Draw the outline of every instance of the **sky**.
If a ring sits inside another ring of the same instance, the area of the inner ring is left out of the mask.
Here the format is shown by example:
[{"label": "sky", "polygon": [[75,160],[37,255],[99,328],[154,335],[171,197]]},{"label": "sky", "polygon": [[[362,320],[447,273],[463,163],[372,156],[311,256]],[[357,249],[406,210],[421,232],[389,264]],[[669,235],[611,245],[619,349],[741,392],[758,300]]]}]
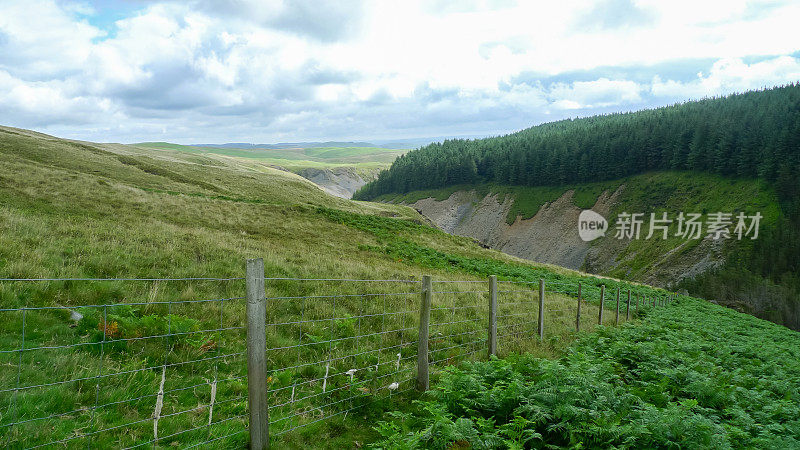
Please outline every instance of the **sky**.
[{"label": "sky", "polygon": [[0,0],[0,124],[31,129],[62,137],[102,142],[261,143],[327,140],[385,140],[437,136],[474,136],[497,135],[560,119],[636,110],[800,81],[800,1],[609,0],[561,0],[557,2],[498,0],[451,1],[195,0],[167,1],[129,0]]}]

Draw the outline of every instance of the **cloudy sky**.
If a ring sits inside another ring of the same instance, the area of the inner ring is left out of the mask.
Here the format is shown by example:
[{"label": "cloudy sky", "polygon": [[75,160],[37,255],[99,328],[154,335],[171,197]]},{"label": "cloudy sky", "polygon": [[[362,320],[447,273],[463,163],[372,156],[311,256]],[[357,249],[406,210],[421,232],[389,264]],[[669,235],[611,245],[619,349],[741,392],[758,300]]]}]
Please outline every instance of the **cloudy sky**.
[{"label": "cloudy sky", "polygon": [[689,0],[427,1],[216,0],[170,1],[124,0],[0,0],[0,123],[84,140],[126,142],[160,140],[185,143],[216,142],[273,142],[338,139],[358,140],[500,134],[557,119],[617,111],[626,111],[800,81],[800,1]]}]

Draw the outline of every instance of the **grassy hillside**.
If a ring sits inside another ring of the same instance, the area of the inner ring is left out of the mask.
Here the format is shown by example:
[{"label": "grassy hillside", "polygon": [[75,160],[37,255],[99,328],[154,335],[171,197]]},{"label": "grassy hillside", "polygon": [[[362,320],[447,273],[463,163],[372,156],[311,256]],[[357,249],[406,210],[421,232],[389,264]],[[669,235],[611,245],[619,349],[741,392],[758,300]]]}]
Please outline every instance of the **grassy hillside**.
[{"label": "grassy hillside", "polygon": [[[170,367],[162,420],[159,446],[186,445],[244,430],[246,405],[245,363],[239,354],[244,350],[244,305],[240,302],[186,304],[174,302],[243,297],[244,258],[264,257],[267,277],[382,279],[418,279],[423,272],[439,280],[483,280],[492,273],[504,280],[584,281],[587,286],[603,283],[645,295],[661,292],[645,286],[600,279],[550,266],[534,264],[478,247],[472,240],[450,236],[426,226],[414,211],[402,206],[347,201],[328,196],[299,176],[273,169],[259,160],[228,158],[179,150],[67,141],[19,129],[0,128],[0,278],[171,278],[200,277],[233,278],[227,282],[195,281],[170,282],[80,281],[0,282],[0,404],[9,405],[0,418],[0,445],[24,447],[78,437],[67,445],[124,446],[147,442],[154,436],[151,418],[163,363],[201,357],[203,363]],[[376,437],[370,425],[392,401],[379,401],[362,415],[344,414],[316,424],[312,413],[290,419],[292,425],[313,424],[275,440],[280,447],[300,447],[310,439],[336,449]],[[269,296],[355,295],[365,293],[357,285],[268,283]],[[558,356],[575,336],[569,323],[547,323],[554,339],[519,347],[543,356]],[[330,304],[319,302],[307,306],[306,314],[358,316],[360,310],[357,302]],[[206,416],[198,408],[209,396],[209,379],[229,380],[217,386],[217,398],[226,400],[213,410],[221,422],[205,427]],[[305,371],[274,373],[276,383],[303,382],[321,377],[326,368],[314,366]],[[271,356],[272,367],[286,367],[320,352],[312,349],[309,354],[278,352]],[[271,320],[296,321],[298,305],[290,303],[270,310]],[[304,339],[319,339],[329,331],[324,323],[302,328]],[[18,311],[18,308],[66,306],[85,316],[76,324],[63,309]],[[101,353],[97,344],[108,334],[119,339],[143,339],[132,343],[111,345]],[[269,335],[276,343],[296,341],[294,328]],[[391,293],[398,288],[390,283],[375,283],[369,288],[372,293]],[[245,433],[218,442],[222,446],[244,446]],[[168,331],[186,333],[173,340],[143,338],[164,335]],[[457,335],[441,338],[443,346],[463,344]],[[131,303],[138,305],[96,309],[85,305]],[[128,374],[103,379],[94,390],[97,373]],[[338,352],[354,351],[353,341],[330,350]],[[597,306],[587,305],[586,318],[596,317]],[[345,317],[341,324],[343,334],[355,325]],[[95,415],[92,404],[114,405]],[[570,297],[554,295],[552,301],[572,304]],[[14,393],[14,387],[41,385],[45,386]],[[83,433],[101,429],[109,431],[83,438]],[[193,389],[174,391],[182,386],[198,386]],[[218,327],[227,331],[202,333]],[[21,346],[37,351],[17,352]],[[312,411],[315,404],[299,405]]]},{"label": "grassy hillside", "polygon": [[135,144],[135,146],[149,149],[172,150],[194,154],[256,160],[262,163],[274,165],[295,171],[310,167],[315,168],[354,167],[358,170],[371,171],[387,167],[399,156],[408,151],[402,150],[373,147],[319,147],[278,149],[262,148],[221,148],[188,146],[163,142],[147,142]]}]

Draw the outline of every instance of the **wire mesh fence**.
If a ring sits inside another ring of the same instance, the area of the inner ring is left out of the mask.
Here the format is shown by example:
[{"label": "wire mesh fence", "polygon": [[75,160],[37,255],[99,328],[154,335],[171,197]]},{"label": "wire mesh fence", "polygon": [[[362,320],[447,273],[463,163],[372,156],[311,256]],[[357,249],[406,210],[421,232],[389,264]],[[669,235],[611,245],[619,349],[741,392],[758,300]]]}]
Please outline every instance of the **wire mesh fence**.
[{"label": "wire mesh fence", "polygon": [[[0,279],[0,446],[30,449],[49,446],[134,448],[141,447],[244,447],[252,429],[248,415],[253,393],[248,393],[247,300],[244,278],[52,279]],[[266,303],[265,359],[266,389],[262,394],[268,405],[269,436],[278,440],[295,430],[354,412],[377,400],[392,401],[418,386],[420,360],[434,373],[466,360],[486,359],[488,353],[524,351],[539,343],[539,335],[554,336],[575,329],[589,330],[593,325],[621,323],[629,317],[627,292],[606,291],[604,287],[555,281],[542,284],[538,281],[434,280],[429,290],[430,308],[426,331],[427,359],[420,358],[421,312],[425,294],[421,280],[264,277],[265,291],[258,297]],[[631,311],[665,303],[663,298],[642,299],[632,296]],[[120,299],[103,303],[103,297]]]},{"label": "wire mesh fence", "polygon": [[[413,388],[414,383],[418,322],[419,282],[400,280],[349,280],[267,279],[267,337],[268,397],[270,435],[277,437],[289,432],[354,410],[375,399],[394,396]],[[332,292],[326,295],[273,295],[277,292],[302,292],[309,289]]]},{"label": "wire mesh fence", "polygon": [[539,299],[538,283],[506,281],[500,281],[498,288],[497,319],[497,337],[500,348],[514,348],[538,336]]},{"label": "wire mesh fence", "polygon": [[487,346],[488,322],[488,291],[486,282],[459,281],[439,281],[434,280],[433,284],[430,320],[429,364],[435,368],[452,365],[486,351]]},{"label": "wire mesh fence", "polygon": [[[18,293],[16,300],[25,299],[28,305],[16,306],[5,296],[0,315],[0,404],[5,407],[0,419],[0,445],[17,448],[36,448],[49,446],[134,447],[179,442],[189,445],[234,432],[246,439],[246,380],[240,368],[243,364],[242,325],[230,319],[242,311],[242,297],[190,298],[174,297],[164,284],[181,284],[184,291],[198,285],[216,284],[214,291],[227,292],[236,279],[194,279],[87,279],[1,280],[5,291]],[[129,283],[148,285],[132,289],[143,293],[142,298],[125,299],[111,303],[48,305],[32,294],[61,289],[66,292],[103,291],[111,294],[122,292]]]}]

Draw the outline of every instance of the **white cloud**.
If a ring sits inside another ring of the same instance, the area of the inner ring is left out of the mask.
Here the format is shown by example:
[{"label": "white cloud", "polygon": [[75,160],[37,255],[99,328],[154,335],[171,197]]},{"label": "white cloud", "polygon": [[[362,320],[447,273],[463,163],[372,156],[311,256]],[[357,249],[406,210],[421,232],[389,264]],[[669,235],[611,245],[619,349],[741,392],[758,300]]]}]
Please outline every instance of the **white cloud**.
[{"label": "white cloud", "polygon": [[94,97],[86,97],[75,94],[76,88],[71,82],[53,81],[41,81],[27,82],[14,77],[6,71],[0,70],[0,101],[6,114],[36,126],[56,124],[79,125],[86,125],[98,120],[105,116],[111,116],[116,113],[109,99]]},{"label": "white cloud", "polygon": [[[800,34],[793,32],[800,17],[800,5],[791,2],[614,0],[570,0],[556,3],[485,0],[451,6],[423,1],[327,2],[269,0],[146,1],[119,21],[100,17],[108,11],[79,0],[3,0],[0,4],[0,123],[38,128],[57,134],[88,139],[134,141],[155,138],[185,141],[376,138],[404,135],[478,134],[505,131],[575,113],[588,114],[775,85],[800,79],[798,58],[791,56],[800,49]],[[703,74],[697,77],[658,72],[653,65],[677,60]],[[520,81],[520,74],[534,73],[539,79]]]},{"label": "white cloud", "polygon": [[80,70],[90,51],[93,40],[102,36],[103,32],[89,24],[69,9],[63,9],[52,0],[34,0],[18,1],[12,0],[0,2],[0,67],[26,79],[39,80],[62,76],[63,74]]},{"label": "white cloud", "polygon": [[652,94],[658,97],[683,98],[697,98],[707,96],[715,96],[779,85],[800,80],[800,59],[789,56],[781,56],[750,64],[746,64],[741,58],[727,58],[716,61],[707,74],[698,73],[697,78],[689,82],[682,82],[671,80],[662,80],[660,76],[654,76],[651,88]]},{"label": "white cloud", "polygon": [[553,86],[550,90],[550,96],[553,100],[556,107],[564,109],[576,109],[605,107],[641,101],[641,92],[643,88],[633,81],[621,80],[610,80],[606,78],[601,78],[597,80],[587,82],[581,81],[570,84],[560,83]]}]

